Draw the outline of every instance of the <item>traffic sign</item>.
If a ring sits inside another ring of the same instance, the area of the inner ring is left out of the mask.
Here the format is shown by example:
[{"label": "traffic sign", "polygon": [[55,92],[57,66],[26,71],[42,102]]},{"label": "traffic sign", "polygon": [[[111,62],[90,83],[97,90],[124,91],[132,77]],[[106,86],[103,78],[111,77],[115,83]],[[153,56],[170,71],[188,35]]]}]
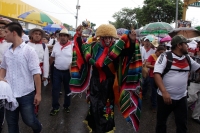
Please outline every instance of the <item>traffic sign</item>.
[{"label": "traffic sign", "polygon": [[193,3],[187,6],[197,7],[200,7],[200,2],[196,2],[194,3]]}]

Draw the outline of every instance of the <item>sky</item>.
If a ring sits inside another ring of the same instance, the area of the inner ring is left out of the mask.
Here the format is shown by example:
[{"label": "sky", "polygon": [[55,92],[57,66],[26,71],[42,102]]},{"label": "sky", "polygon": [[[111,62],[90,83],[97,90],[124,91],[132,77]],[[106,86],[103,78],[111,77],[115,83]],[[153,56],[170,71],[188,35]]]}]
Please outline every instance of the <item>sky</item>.
[{"label": "sky", "polygon": [[[143,6],[143,1],[145,0],[22,0],[24,2],[39,9],[48,14],[58,19],[63,23],[66,23],[73,26],[74,27],[76,27],[76,21],[75,17],[77,12],[76,7],[76,6],[78,2],[79,1],[80,9],[79,11],[78,9],[78,20],[77,25],[80,25],[84,20],[88,20],[91,22],[96,24],[96,29],[99,25],[103,24],[107,24],[109,20],[110,21],[115,21],[112,17],[114,13],[119,12],[122,8],[126,7],[130,8],[141,7]],[[186,20],[193,21],[192,26],[196,25],[200,25],[200,19],[199,17],[198,19],[196,14],[200,11],[200,7],[188,7],[188,9],[186,15]]]}]

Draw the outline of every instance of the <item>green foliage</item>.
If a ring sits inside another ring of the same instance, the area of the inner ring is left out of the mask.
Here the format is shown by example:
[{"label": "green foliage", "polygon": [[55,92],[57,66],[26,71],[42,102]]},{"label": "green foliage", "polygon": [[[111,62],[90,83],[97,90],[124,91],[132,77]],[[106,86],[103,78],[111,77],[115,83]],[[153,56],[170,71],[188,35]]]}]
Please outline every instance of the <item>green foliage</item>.
[{"label": "green foliage", "polygon": [[[143,11],[137,14],[138,17],[142,15],[142,17],[138,18],[138,21],[143,25],[147,24],[151,22],[159,22],[157,21],[171,23],[175,21],[176,9],[176,0],[145,0],[144,3],[144,5],[141,10]],[[181,19],[183,11],[182,5],[183,7],[183,2],[180,0],[179,0],[178,11],[178,19]]]},{"label": "green foliage", "polygon": [[72,26],[65,23],[63,25],[66,29],[70,30],[74,30],[74,28]]},{"label": "green foliage", "polygon": [[[132,9],[128,8],[124,8],[113,15],[113,17],[115,20],[115,22],[113,22],[109,21],[109,23],[114,25],[117,28],[128,28],[126,29],[135,28],[140,28],[140,27],[152,22],[156,22],[160,21],[164,22],[171,23],[175,21],[176,9],[176,0],[144,0],[144,6],[140,8],[136,8]],[[179,20],[182,18],[183,8],[182,9],[183,4],[182,0],[179,0],[178,11],[178,18]]]},{"label": "green foliage", "polygon": [[128,29],[137,27],[136,13],[136,9],[125,8],[124,7],[121,11],[117,12],[113,15],[113,18],[117,21],[113,22],[109,21],[109,23],[114,25],[117,28],[124,28]]},{"label": "green foliage", "polygon": [[196,26],[195,29],[198,29],[196,30],[200,31],[200,26]]},{"label": "green foliage", "polygon": [[90,27],[90,28],[95,29],[93,28],[97,25],[96,24],[91,22]]}]

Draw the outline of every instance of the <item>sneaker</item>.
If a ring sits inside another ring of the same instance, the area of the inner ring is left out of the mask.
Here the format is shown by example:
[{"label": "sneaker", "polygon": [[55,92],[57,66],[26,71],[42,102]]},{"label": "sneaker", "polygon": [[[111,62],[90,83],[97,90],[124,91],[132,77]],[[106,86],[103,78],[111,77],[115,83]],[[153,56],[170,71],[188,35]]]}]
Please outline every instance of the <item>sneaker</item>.
[{"label": "sneaker", "polygon": [[50,113],[51,116],[55,116],[59,111],[59,109],[55,110],[57,109],[52,109]]},{"label": "sneaker", "polygon": [[63,109],[68,113],[70,113],[70,111],[69,107]]}]

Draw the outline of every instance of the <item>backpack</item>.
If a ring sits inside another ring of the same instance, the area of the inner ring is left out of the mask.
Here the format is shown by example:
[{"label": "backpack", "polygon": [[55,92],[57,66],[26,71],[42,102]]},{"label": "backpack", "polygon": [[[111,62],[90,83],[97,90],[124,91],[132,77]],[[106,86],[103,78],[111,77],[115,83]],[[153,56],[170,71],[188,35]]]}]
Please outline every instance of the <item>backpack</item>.
[{"label": "backpack", "polygon": [[189,56],[187,55],[185,55],[189,65],[189,70],[175,69],[171,69],[172,64],[173,60],[172,56],[172,52],[170,51],[168,52],[166,52],[167,58],[167,63],[165,68],[161,76],[164,77],[164,75],[170,71],[171,70],[173,71],[186,72],[191,70],[191,61]]}]

